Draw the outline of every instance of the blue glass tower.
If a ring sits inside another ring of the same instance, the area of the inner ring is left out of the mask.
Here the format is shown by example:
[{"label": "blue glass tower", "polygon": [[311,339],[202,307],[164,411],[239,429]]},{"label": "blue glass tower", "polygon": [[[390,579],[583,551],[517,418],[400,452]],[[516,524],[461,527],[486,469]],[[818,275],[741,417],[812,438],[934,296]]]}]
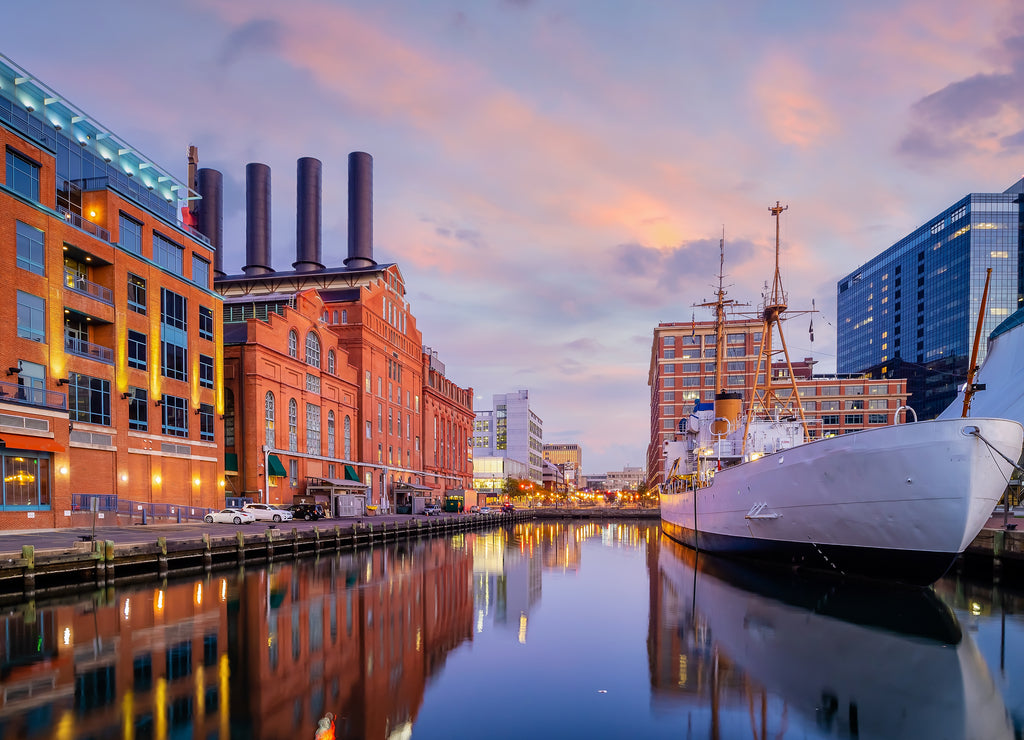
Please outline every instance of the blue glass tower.
[{"label": "blue glass tower", "polygon": [[979,348],[979,362],[985,357],[985,336],[1024,303],[1024,237],[1021,202],[1024,178],[1002,193],[973,193],[964,197],[881,253],[837,282],[837,372],[844,373],[866,372],[875,377],[902,377],[908,380],[909,403],[922,419],[934,417],[955,399],[957,385],[965,381],[988,267],[993,269]]}]

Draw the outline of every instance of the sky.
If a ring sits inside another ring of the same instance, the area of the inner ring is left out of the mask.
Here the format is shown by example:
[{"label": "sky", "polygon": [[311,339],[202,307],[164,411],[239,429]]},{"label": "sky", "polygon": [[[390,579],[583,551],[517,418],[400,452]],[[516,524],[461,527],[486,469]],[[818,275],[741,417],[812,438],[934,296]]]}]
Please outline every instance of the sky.
[{"label": "sky", "polygon": [[861,0],[857,3],[567,0],[179,0],[175,3],[39,0],[8,10],[0,32],[0,51],[161,166],[185,179],[187,146],[197,145],[201,164],[225,175],[225,271],[238,274],[244,262],[244,165],[261,161],[272,168],[272,266],[289,271],[295,255],[295,161],[308,155],[323,161],[323,262],[337,267],[347,255],[347,155],[362,150],[374,157],[374,258],[399,264],[424,343],[437,351],[453,383],[474,388],[477,409],[491,408],[492,394],[528,389],[547,443],[581,443],[585,474],[644,465],[650,430],[649,364],[654,327],[660,322],[711,319],[709,311],[692,306],[713,296],[723,231],[729,297],[755,308],[773,271],[775,226],[769,206],[788,205],[781,219],[782,278],[791,309],[817,307],[811,343],[805,315],[785,325],[791,356],[815,358],[822,373],[835,370],[835,282],[969,192],[1002,192],[1024,174],[1024,7],[1014,0]]}]

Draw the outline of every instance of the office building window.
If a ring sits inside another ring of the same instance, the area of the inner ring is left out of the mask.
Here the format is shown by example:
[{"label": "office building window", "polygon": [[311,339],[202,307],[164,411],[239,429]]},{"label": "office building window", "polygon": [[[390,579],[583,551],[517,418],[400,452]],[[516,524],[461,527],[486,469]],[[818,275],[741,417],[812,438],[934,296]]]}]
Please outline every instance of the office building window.
[{"label": "office building window", "polygon": [[306,363],[315,367],[320,368],[320,344],[319,339],[315,333],[309,332],[306,337],[305,354],[305,359]]},{"label": "office building window", "polygon": [[17,266],[21,268],[40,275],[45,275],[45,243],[44,232],[21,221],[16,221],[16,228]]},{"label": "office building window", "polygon": [[210,262],[193,253],[192,258],[192,282],[195,284],[205,288],[209,288],[210,282]]},{"label": "office building window", "polygon": [[844,418],[844,423],[847,425],[859,425],[863,424],[863,415],[859,414],[847,414]]},{"label": "office building window", "polygon": [[214,388],[214,362],[211,356],[200,354],[199,359],[199,383],[201,387]]},{"label": "office building window", "polygon": [[39,175],[40,169],[39,165],[25,158],[20,156],[10,149],[6,151],[6,185],[19,194],[34,201],[39,201]]},{"label": "office building window", "polygon": [[153,260],[160,266],[176,275],[183,277],[183,260],[184,248],[154,231],[153,238]]},{"label": "office building window", "polygon": [[189,433],[188,426],[188,420],[189,406],[188,399],[164,394],[162,398],[162,430],[163,434],[181,437],[188,437]]},{"label": "office building window", "polygon": [[142,255],[142,224],[134,219],[120,212],[119,219],[119,245],[125,250],[138,255]]},{"label": "office building window", "polygon": [[104,425],[110,425],[110,380],[96,378],[73,372],[68,374],[68,398],[69,420]]},{"label": "office building window", "polygon": [[18,366],[21,370],[17,376],[18,392],[18,398],[26,400],[31,403],[41,405],[46,404],[46,370],[43,365],[22,360],[18,360]]},{"label": "office building window", "polygon": [[187,323],[187,299],[165,288],[161,288],[161,372],[164,377],[180,380],[188,380],[187,356],[188,352]]},{"label": "office building window", "polygon": [[839,424],[839,415],[823,415],[821,418],[823,425],[830,426],[834,426]]},{"label": "office building window", "polygon": [[148,431],[148,393],[145,388],[131,387],[129,391],[129,429],[143,431]]},{"label": "office building window", "polygon": [[289,445],[289,451],[294,452],[298,452],[297,433],[297,403],[295,399],[289,399],[288,413]]},{"label": "office building window", "polygon": [[147,336],[140,332],[128,330],[127,340],[128,360],[128,366],[134,368],[145,370],[147,369]]},{"label": "office building window", "polygon": [[206,441],[214,441],[214,417],[213,406],[210,404],[202,403],[199,408],[200,426],[200,439]]},{"label": "office building window", "polygon": [[267,391],[265,398],[265,444],[270,447],[275,447],[275,398],[272,392]]},{"label": "office building window", "polygon": [[229,389],[225,389],[224,394],[224,443],[226,447],[235,447],[235,410],[233,392]]},{"label": "office building window", "polygon": [[198,330],[200,338],[209,340],[213,340],[214,336],[214,327],[213,312],[211,308],[204,306],[199,306],[199,321]]},{"label": "office building window", "polygon": [[146,280],[133,274],[128,273],[128,287],[127,302],[129,310],[146,316],[147,310],[146,305],[147,297]]},{"label": "office building window", "polygon": [[868,424],[886,424],[888,420],[887,414],[868,414]]},{"label": "office building window", "polygon": [[319,406],[311,404],[306,404],[306,454],[317,455],[322,455],[321,440],[321,410]]},{"label": "office building window", "polygon": [[17,336],[41,343],[45,343],[45,300],[40,297],[17,290]]}]

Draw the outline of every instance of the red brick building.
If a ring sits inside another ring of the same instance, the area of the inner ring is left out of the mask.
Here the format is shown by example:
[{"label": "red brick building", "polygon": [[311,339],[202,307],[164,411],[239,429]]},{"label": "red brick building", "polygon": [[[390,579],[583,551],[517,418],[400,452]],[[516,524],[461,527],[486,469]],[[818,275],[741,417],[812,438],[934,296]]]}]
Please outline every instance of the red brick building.
[{"label": "red brick building", "polygon": [[464,490],[473,488],[472,443],[475,414],[473,410],[473,387],[461,388],[445,376],[445,366],[438,357],[438,353],[424,346],[423,356],[424,398],[423,421],[423,463],[426,474],[425,484],[437,490]]},{"label": "red brick building", "polygon": [[165,508],[218,506],[223,499],[220,297],[211,290],[215,253],[208,239],[189,226],[178,207],[193,195],[188,187],[4,57],[0,56],[0,217],[0,257],[9,268],[0,278],[0,373],[0,528],[55,527],[86,523],[76,512],[88,507],[89,497],[99,497],[106,516],[145,504],[167,504]]}]

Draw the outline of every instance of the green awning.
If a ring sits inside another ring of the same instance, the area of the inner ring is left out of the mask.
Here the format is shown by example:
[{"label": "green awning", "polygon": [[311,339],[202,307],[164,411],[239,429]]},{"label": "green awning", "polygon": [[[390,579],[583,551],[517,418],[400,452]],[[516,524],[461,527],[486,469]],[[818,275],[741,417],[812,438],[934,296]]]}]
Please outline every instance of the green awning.
[{"label": "green awning", "polygon": [[354,467],[350,465],[345,465],[345,479],[353,481],[361,482],[359,477]]},{"label": "green awning", "polygon": [[279,458],[275,454],[270,454],[268,459],[269,465],[269,473],[271,476],[286,477],[287,475],[285,468]]},{"label": "green awning", "polygon": [[225,473],[238,473],[238,457],[237,453],[225,453]]}]

